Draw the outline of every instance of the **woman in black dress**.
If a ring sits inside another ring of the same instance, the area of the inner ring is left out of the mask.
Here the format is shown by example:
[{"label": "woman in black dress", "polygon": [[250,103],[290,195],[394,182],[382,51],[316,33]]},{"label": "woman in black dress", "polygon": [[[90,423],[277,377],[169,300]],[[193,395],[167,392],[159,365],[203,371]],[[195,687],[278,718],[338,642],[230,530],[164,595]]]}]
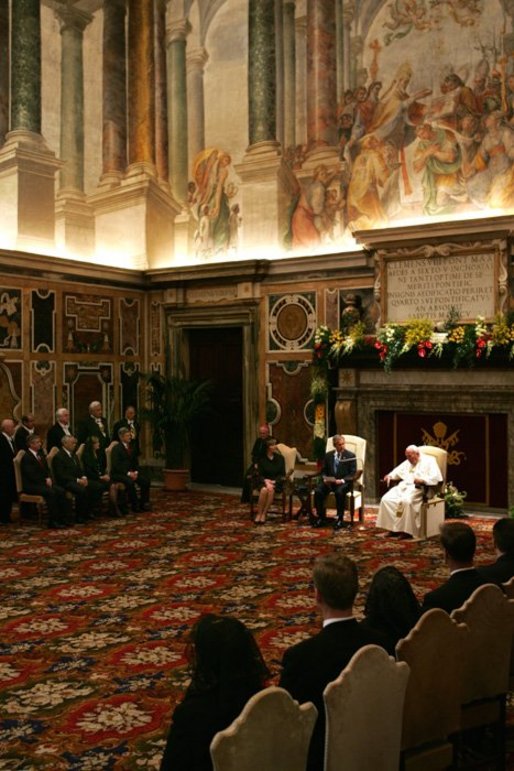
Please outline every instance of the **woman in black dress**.
[{"label": "woman in black dress", "polygon": [[229,726],[242,710],[249,698],[265,686],[265,681],[269,674],[258,647],[251,633],[243,623],[234,618],[209,614],[202,617],[192,629],[187,652],[192,671],[191,682],[181,703],[175,708],[164,754],[161,762],[160,771],[212,771],[212,763],[209,750],[211,741],[217,732]]},{"label": "woman in black dress", "polygon": [[100,440],[95,436],[91,436],[86,439],[84,450],[82,456],[82,464],[84,472],[88,480],[88,485],[98,491],[98,500],[101,500],[102,492],[109,491],[109,513],[114,516],[123,516],[118,504],[118,496],[119,490],[124,488],[124,484],[111,482],[109,474],[107,474],[105,466],[105,455],[100,452]]},{"label": "woman in black dress", "polygon": [[391,655],[395,655],[395,647],[398,641],[406,636],[419,619],[420,615],[420,607],[410,584],[404,575],[395,566],[385,566],[377,571],[372,578],[365,605],[363,625],[376,631],[381,632],[384,637],[384,646]]},{"label": "woman in black dress", "polygon": [[260,480],[260,489],[257,507],[257,514],[255,518],[255,523],[260,524],[265,523],[268,510],[274,498],[275,492],[281,492],[285,476],[285,461],[283,456],[279,452],[276,439],[271,437],[266,440],[266,453],[258,460],[258,469]]}]

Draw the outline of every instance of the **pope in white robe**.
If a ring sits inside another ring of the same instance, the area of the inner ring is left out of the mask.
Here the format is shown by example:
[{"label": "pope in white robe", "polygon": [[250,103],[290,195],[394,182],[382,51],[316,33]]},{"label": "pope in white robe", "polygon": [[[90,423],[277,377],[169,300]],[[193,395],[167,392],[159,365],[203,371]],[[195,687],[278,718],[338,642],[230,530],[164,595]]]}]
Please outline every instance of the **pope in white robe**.
[{"label": "pope in white robe", "polygon": [[406,459],[383,478],[388,483],[394,480],[400,480],[397,486],[390,489],[381,499],[376,526],[397,533],[405,533],[418,538],[420,530],[420,515],[423,496],[423,485],[433,486],[442,481],[442,477],[438,464],[434,457],[422,454],[416,445],[409,445],[405,450]]}]

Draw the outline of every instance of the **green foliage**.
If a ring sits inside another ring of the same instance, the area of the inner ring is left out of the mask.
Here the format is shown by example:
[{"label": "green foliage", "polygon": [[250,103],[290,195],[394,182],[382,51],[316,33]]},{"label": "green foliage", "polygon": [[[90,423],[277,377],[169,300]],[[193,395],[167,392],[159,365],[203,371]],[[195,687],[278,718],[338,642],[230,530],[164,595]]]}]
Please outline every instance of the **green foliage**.
[{"label": "green foliage", "polygon": [[149,421],[153,430],[153,450],[158,455],[165,455],[166,468],[184,468],[190,444],[190,431],[195,421],[211,407],[212,382],[208,381],[195,381],[175,376],[166,377],[157,371],[144,376],[147,392],[148,407],[141,412],[142,418]]},{"label": "green foliage", "polygon": [[451,518],[458,517],[462,512],[465,499],[467,495],[467,491],[459,491],[457,487],[451,482],[447,482],[444,493],[445,505],[445,518]]}]

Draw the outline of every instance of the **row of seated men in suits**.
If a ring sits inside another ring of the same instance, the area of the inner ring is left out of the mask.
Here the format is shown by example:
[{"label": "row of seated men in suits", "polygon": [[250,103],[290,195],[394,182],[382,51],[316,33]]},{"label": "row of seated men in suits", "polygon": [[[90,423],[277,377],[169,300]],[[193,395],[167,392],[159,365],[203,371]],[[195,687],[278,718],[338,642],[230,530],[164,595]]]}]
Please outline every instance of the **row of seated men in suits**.
[{"label": "row of seated men in suits", "polygon": [[[103,492],[109,491],[111,513],[119,517],[127,513],[126,495],[133,511],[149,510],[149,479],[139,466],[139,427],[135,420],[135,408],[129,407],[125,412],[125,417],[116,423],[114,429],[118,444],[112,448],[110,478],[106,471],[105,450],[110,442],[106,419],[102,415],[101,402],[92,402],[89,407],[89,417],[79,429],[79,436],[85,443],[83,466],[75,454],[78,442],[71,432],[68,409],[64,408],[57,410],[56,421],[47,434],[47,450],[58,447],[53,463],[52,475],[48,466],[41,438],[35,433],[33,416],[25,416],[17,430],[13,419],[2,420],[0,439],[0,523],[7,524],[11,519],[12,504],[17,498],[13,458],[19,449],[26,450],[21,465],[23,492],[34,495],[41,495],[47,500],[49,511],[49,526],[62,528],[73,521],[69,500],[64,493],[71,492],[75,502],[75,522],[82,523],[94,517],[94,510],[98,509]],[[25,440],[25,447],[20,447],[21,437]],[[138,498],[136,487],[140,493]]]},{"label": "row of seated men in suits", "polygon": [[[317,707],[318,715],[309,750],[308,771],[322,771],[324,758],[325,721],[323,691],[327,684],[336,679],[358,649],[368,644],[378,644],[393,656],[397,642],[408,634],[423,612],[434,607],[450,612],[464,603],[476,588],[486,583],[503,583],[514,575],[514,521],[507,518],[496,521],[492,536],[498,557],[495,563],[478,569],[474,567],[475,535],[468,523],[449,522],[442,524],[440,539],[450,578],[438,588],[427,593],[420,606],[407,579],[396,567],[390,565],[379,569],[372,579],[366,600],[364,620],[360,621],[354,616],[353,606],[358,589],[357,565],[340,552],[325,554],[315,560],[313,571],[316,604],[322,618],[322,629],[315,635],[292,646],[284,653],[279,685],[284,688],[300,703],[311,701]],[[249,697],[266,685],[268,670],[249,631],[236,619],[208,614],[193,627],[189,649],[193,678],[182,702],[175,708],[160,771],[212,771],[208,745],[216,732],[225,728],[238,716]]]}]

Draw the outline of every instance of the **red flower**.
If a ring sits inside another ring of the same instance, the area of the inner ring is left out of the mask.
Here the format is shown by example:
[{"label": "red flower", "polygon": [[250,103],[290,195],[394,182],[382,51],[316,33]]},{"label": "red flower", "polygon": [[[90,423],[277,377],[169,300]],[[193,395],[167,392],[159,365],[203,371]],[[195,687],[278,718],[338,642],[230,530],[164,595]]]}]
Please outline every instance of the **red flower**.
[{"label": "red flower", "polygon": [[433,345],[430,340],[428,340],[424,342],[425,348],[430,349],[428,350],[432,349]]},{"label": "red flower", "polygon": [[482,337],[478,339],[477,339],[476,343],[477,347],[481,349],[485,347],[486,345],[486,340]]},{"label": "red flower", "polygon": [[426,356],[426,352],[425,348],[421,346],[422,347],[418,347],[418,355],[423,358]]}]

